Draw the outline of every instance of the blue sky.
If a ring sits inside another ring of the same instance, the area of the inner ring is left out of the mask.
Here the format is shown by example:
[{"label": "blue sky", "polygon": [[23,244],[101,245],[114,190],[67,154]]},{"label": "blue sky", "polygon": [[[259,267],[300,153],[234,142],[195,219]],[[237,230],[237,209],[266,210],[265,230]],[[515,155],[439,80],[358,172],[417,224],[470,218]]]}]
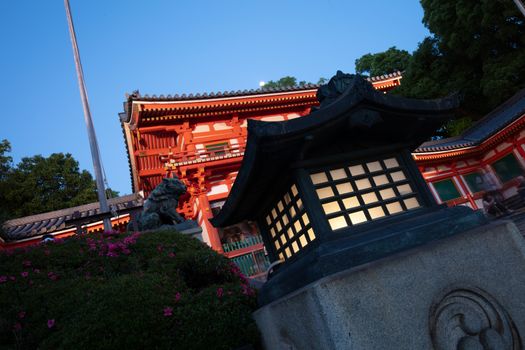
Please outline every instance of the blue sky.
[{"label": "blue sky", "polygon": [[[364,54],[383,51],[393,46],[412,52],[428,32],[421,22],[423,13],[417,0],[386,1],[329,0],[321,1],[299,0],[225,0],[221,1],[131,0],[70,0],[77,33],[90,104],[104,166],[110,186],[122,194],[131,193],[128,162],[118,116],[127,92],[139,89],[142,94],[165,94],[206,92],[257,88],[259,81],[275,80],[288,74],[313,83],[320,77],[330,78],[338,69],[353,73],[355,60]],[[70,152],[80,163],[80,168],[93,171],[63,2],[59,0],[0,0],[1,22],[0,88],[1,116],[0,138],[11,141],[15,163],[25,156],[40,154],[46,156],[56,152]]]}]

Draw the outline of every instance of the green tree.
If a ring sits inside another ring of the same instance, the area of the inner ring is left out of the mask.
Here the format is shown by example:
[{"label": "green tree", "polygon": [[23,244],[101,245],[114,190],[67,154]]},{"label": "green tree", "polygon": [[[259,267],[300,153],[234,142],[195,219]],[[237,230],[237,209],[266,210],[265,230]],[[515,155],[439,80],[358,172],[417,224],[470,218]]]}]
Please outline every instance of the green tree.
[{"label": "green tree", "polygon": [[5,139],[0,142],[0,181],[4,179],[5,179],[11,168],[12,162],[12,157],[6,154],[10,152],[11,152],[11,146],[8,140]]},{"label": "green tree", "polygon": [[373,54],[369,53],[364,55],[355,61],[355,70],[357,74],[371,76],[377,76],[391,73],[397,71],[402,71],[406,69],[409,63],[410,57],[411,57],[408,51],[398,49],[394,46],[383,52]]},{"label": "green tree", "polygon": [[493,109],[520,89],[525,87],[525,21],[512,1],[494,0],[468,1],[442,0],[420,0],[424,10],[423,22],[433,35],[425,39],[414,53],[404,74],[402,85],[396,92],[405,96],[431,98],[441,97],[453,91],[461,91],[464,96],[463,108],[468,116],[476,119]]},{"label": "green tree", "polygon": [[[7,174],[0,182],[0,188],[2,200],[0,207],[5,219],[10,219],[89,203],[97,201],[96,185],[91,174],[86,170],[80,171],[78,162],[70,154],[56,153],[46,157],[39,155],[23,158],[16,167],[9,167]],[[0,148],[0,164],[4,167],[4,159],[11,160],[4,154],[11,149],[5,146],[10,144],[3,141],[4,148]],[[110,190],[113,197],[119,194]]]},{"label": "green tree", "polygon": [[[11,146],[8,140],[5,139],[0,142],[0,194],[6,193],[7,188],[5,179],[6,180],[11,169],[12,163],[12,157],[6,154],[11,151]],[[9,213],[7,209],[7,204],[5,200],[0,200],[0,235],[2,231],[3,222],[9,218]]]},{"label": "green tree", "polygon": [[[310,84],[312,84],[311,82],[303,81],[299,81],[297,84],[297,78],[292,76],[285,76],[276,81],[271,80],[267,82],[264,84],[264,88],[275,88],[280,89],[290,87],[298,86],[302,86]],[[317,84],[319,85],[324,84],[328,81],[328,79],[322,77],[318,80]]]},{"label": "green tree", "polygon": [[[271,80],[265,83],[264,87],[267,88],[279,88],[292,87],[297,85],[297,80],[295,77],[289,76],[285,76],[276,81]],[[306,84],[306,81],[302,83]]]}]

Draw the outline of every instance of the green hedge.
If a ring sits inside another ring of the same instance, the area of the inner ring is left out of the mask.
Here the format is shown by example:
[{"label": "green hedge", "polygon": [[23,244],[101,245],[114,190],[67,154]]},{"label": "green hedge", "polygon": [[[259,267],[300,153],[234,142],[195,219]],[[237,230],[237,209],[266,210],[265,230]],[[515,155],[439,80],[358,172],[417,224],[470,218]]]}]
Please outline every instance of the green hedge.
[{"label": "green hedge", "polygon": [[174,232],[163,232],[123,235],[89,235],[12,252],[0,252],[0,348],[38,349],[165,349],[230,349],[249,344],[258,344],[259,335],[251,315],[256,306],[255,292],[250,288],[236,266],[198,241]]}]

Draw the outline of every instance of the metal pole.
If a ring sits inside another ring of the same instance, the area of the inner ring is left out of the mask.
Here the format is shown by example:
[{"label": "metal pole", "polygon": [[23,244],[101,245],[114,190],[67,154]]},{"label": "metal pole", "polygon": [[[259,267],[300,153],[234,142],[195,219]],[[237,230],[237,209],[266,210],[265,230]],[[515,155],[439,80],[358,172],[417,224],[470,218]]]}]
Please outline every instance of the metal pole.
[{"label": "metal pole", "polygon": [[513,0],[516,5],[523,15],[524,17],[525,15],[525,6],[522,2],[521,0]]},{"label": "metal pole", "polygon": [[[69,0],[64,0],[69,29],[70,36],[72,44],[75,62],[78,81],[84,113],[84,117],[87,128],[94,169],[101,214],[109,212],[101,168],[100,157],[93,122],[91,116],[84,79],[76,37],[69,2]],[[105,231],[111,231],[112,228],[110,218],[104,218],[103,221]]]}]

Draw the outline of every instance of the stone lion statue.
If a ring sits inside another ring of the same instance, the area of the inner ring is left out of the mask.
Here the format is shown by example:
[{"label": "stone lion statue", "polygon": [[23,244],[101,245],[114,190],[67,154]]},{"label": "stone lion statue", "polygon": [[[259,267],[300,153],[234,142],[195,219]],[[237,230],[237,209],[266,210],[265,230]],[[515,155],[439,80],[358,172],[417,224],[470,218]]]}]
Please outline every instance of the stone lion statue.
[{"label": "stone lion statue", "polygon": [[151,192],[148,198],[144,203],[143,208],[143,212],[137,217],[137,222],[139,230],[145,230],[156,229],[166,225],[176,225],[185,222],[185,220],[176,210],[178,203],[179,197],[187,191],[186,187],[184,183],[177,178],[164,178],[160,184]]}]

